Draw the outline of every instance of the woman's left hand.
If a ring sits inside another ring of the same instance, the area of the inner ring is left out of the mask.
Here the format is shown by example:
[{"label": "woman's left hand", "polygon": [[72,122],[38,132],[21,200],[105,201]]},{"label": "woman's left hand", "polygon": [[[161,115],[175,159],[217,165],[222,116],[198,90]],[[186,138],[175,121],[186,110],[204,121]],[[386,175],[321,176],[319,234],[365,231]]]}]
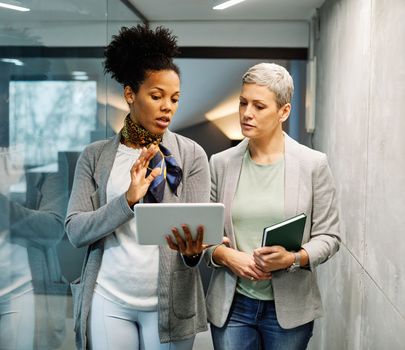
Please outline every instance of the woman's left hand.
[{"label": "woman's left hand", "polygon": [[285,269],[292,265],[295,259],[294,254],[288,251],[282,246],[270,246],[268,247],[261,247],[254,250],[253,255],[255,263],[259,268],[265,272],[270,272],[278,270]]},{"label": "woman's left hand", "polygon": [[198,226],[197,231],[197,236],[195,240],[193,240],[189,227],[186,225],[182,225],[182,231],[183,229],[185,239],[183,239],[176,227],[172,228],[172,232],[173,236],[169,235],[166,236],[166,240],[170,248],[177,251],[185,256],[192,257],[201,254],[209,245],[203,244],[204,230],[204,226]]}]

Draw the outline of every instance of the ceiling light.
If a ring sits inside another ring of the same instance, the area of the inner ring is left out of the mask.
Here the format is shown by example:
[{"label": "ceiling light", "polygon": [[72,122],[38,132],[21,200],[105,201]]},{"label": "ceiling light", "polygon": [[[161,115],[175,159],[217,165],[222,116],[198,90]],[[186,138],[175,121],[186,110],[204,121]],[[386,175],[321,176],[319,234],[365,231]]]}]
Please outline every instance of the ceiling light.
[{"label": "ceiling light", "polygon": [[205,114],[206,119],[210,121],[224,134],[231,140],[239,140],[243,139],[243,134],[242,136],[239,120],[239,91],[224,100],[211,110]]},{"label": "ceiling light", "polygon": [[79,80],[84,81],[89,79],[87,75],[76,75],[78,76],[74,76],[75,81],[76,80]]},{"label": "ceiling light", "polygon": [[11,63],[17,66],[23,66],[24,64],[21,60],[15,59],[10,59],[4,58],[2,59],[1,60],[1,61],[7,63]]},{"label": "ceiling light", "polygon": [[231,115],[211,121],[228,139],[233,140],[242,140],[244,137],[242,133],[241,134],[241,129],[239,121],[239,113],[236,113]]},{"label": "ceiling light", "polygon": [[72,74],[74,76],[86,76],[87,74],[86,72],[82,71],[72,71],[71,75]]},{"label": "ceiling light", "polygon": [[72,71],[71,74],[73,77],[73,79],[78,80],[87,80],[89,79],[87,73],[84,71]]},{"label": "ceiling light", "polygon": [[[18,11],[25,12],[30,11],[30,9],[28,8],[17,5],[15,5],[8,3],[0,2],[0,7],[1,7]],[[14,1],[13,3],[15,3]]]},{"label": "ceiling light", "polygon": [[218,0],[214,2],[218,4],[213,7],[214,10],[222,10],[228,8],[244,1],[246,0],[231,0],[223,1],[225,0],[218,1]]}]

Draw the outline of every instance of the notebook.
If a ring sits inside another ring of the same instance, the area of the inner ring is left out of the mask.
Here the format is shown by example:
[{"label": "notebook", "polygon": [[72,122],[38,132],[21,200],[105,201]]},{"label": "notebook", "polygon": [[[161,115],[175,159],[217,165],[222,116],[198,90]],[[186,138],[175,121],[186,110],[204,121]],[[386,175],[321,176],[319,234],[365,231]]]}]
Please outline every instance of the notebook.
[{"label": "notebook", "polygon": [[306,214],[301,214],[265,228],[264,227],[262,243],[262,246],[267,246],[278,245],[283,246],[286,250],[291,251],[298,251],[301,247],[306,219]]}]

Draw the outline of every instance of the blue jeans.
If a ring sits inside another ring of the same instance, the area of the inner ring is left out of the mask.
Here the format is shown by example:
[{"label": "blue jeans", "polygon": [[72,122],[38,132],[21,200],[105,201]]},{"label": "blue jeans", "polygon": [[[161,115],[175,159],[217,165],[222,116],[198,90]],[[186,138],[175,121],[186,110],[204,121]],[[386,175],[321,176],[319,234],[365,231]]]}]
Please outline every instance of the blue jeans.
[{"label": "blue jeans", "polygon": [[276,316],[274,301],[263,301],[247,297],[236,293],[231,308],[228,318],[224,326],[220,328],[211,325],[212,336],[215,350],[233,350],[237,349],[250,350],[305,350],[312,335],[314,321],[292,329],[282,329],[278,322]]}]

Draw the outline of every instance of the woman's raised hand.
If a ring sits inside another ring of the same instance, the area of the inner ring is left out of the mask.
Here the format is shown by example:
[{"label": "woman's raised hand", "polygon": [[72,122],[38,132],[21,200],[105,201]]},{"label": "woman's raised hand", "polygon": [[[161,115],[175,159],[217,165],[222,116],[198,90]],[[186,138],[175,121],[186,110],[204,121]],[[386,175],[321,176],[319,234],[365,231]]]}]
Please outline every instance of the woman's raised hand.
[{"label": "woman's raised hand", "polygon": [[130,207],[137,203],[142,198],[143,198],[153,180],[160,174],[161,170],[160,168],[156,168],[152,170],[148,177],[145,177],[150,161],[155,155],[159,151],[159,147],[157,145],[153,145],[148,148],[143,147],[140,155],[133,165],[130,171],[131,175],[131,181],[128,189],[126,195],[127,201]]}]

